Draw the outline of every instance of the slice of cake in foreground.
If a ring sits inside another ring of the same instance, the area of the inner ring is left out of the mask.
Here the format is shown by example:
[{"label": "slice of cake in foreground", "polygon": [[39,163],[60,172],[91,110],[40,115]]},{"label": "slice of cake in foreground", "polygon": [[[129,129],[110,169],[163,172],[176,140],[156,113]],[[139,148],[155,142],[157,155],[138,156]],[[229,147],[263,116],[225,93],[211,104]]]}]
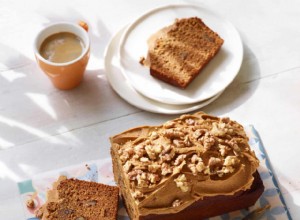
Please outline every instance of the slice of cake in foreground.
[{"label": "slice of cake in foreground", "polygon": [[177,19],[173,25],[166,27],[159,31],[149,38],[148,43],[148,52],[147,59],[141,62],[150,68],[150,74],[155,77],[168,83],[181,88],[186,88],[205,66],[217,53],[221,47],[224,41],[219,35],[204,24],[202,20],[196,17]]},{"label": "slice of cake in foreground", "polygon": [[37,210],[36,215],[39,218],[43,220],[116,220],[117,216],[119,195],[119,191],[118,187],[106,185],[100,183],[84,181],[75,179],[68,179],[62,175],[53,185],[53,189],[47,192],[47,201],[41,208]]},{"label": "slice of cake in foreground", "polygon": [[248,139],[242,126],[228,118],[219,118],[200,112],[192,115],[183,115],[179,118],[167,122],[160,126],[145,126],[132,129],[111,137],[111,150],[115,182],[119,185],[129,215],[132,220],[152,219],[159,220],[194,219],[202,219],[253,206],[263,192],[264,187],[257,171],[259,162],[248,143]]}]

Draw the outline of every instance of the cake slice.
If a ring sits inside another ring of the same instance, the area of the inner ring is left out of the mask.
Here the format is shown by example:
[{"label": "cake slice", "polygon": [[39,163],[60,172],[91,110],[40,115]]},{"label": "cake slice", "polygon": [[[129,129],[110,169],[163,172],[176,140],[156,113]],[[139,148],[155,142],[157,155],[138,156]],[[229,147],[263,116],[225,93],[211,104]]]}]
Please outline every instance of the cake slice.
[{"label": "cake slice", "polygon": [[68,179],[64,176],[62,176],[53,184],[53,188],[47,192],[47,202],[39,209],[35,213],[37,217],[43,220],[99,220],[97,219],[106,220],[116,220],[117,216],[119,195],[119,191],[118,187],[106,185],[100,183],[84,181],[75,179]]},{"label": "cake slice", "polygon": [[200,112],[190,115],[186,114],[176,119],[167,122],[160,126],[146,126],[134,128],[111,137],[111,149],[114,177],[124,199],[127,210],[131,220],[153,219],[158,220],[195,219],[202,219],[253,206],[263,192],[264,187],[257,170],[259,162],[248,143],[248,139],[242,126],[228,118],[220,118]]},{"label": "cake slice", "polygon": [[166,27],[159,31],[149,38],[148,43],[148,52],[147,59],[140,62],[150,67],[150,74],[155,77],[165,82],[181,88],[186,88],[205,66],[217,53],[221,47],[224,41],[220,36],[204,24],[202,20],[196,17],[177,19],[173,25]]}]

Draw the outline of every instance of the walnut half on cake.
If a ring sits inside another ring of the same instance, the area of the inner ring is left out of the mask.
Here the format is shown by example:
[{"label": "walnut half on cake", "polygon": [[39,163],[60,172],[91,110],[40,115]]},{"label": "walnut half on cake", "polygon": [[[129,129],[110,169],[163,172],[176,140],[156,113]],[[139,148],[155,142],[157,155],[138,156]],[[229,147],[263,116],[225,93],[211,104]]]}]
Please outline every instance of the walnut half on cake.
[{"label": "walnut half on cake", "polygon": [[113,163],[114,178],[120,189],[131,220],[152,219],[174,220],[179,219],[201,219],[252,206],[263,192],[264,188],[257,170],[259,162],[254,153],[250,148],[247,137],[242,126],[228,118],[219,118],[201,112],[191,115],[183,115],[179,118],[167,122],[160,126],[147,126],[134,128],[117,135],[111,137],[111,152]]}]

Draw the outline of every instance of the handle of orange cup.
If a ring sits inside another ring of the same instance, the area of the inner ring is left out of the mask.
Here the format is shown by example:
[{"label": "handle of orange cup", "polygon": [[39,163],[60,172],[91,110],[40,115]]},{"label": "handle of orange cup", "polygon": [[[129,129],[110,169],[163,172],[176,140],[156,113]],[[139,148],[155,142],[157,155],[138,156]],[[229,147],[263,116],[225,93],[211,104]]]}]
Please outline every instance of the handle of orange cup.
[{"label": "handle of orange cup", "polygon": [[78,24],[80,26],[88,32],[88,30],[89,28],[87,23],[83,21],[79,21]]}]

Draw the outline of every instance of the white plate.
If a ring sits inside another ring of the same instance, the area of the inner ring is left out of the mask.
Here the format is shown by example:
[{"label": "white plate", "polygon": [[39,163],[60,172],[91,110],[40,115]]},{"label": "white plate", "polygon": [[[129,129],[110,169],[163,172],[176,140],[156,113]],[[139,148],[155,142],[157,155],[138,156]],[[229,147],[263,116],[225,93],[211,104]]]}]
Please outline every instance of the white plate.
[{"label": "white plate", "polygon": [[108,46],[105,53],[105,63],[104,61],[106,75],[109,82],[112,87],[118,95],[131,104],[139,108],[150,112],[168,114],[179,114],[189,112],[198,109],[207,105],[219,97],[222,91],[212,98],[205,101],[193,104],[185,105],[174,105],[164,104],[160,102],[155,101],[144,96],[139,93],[132,87],[130,83],[125,77],[122,72],[120,67],[120,63],[118,57],[118,53],[120,40],[125,28],[120,31],[113,37]]},{"label": "white plate", "polygon": [[[230,84],[237,74],[241,65],[243,54],[243,46],[239,34],[232,24],[219,16],[208,10],[199,6],[191,5],[172,5],[155,9],[148,12],[129,25],[122,37],[119,53],[122,70],[131,84],[137,91],[151,99],[165,103],[172,104],[189,104],[199,102],[205,100],[214,96],[222,91]],[[172,86],[157,79],[151,76],[149,72],[149,68],[142,66],[139,62],[140,57],[147,55],[148,48],[147,41],[149,37],[160,29],[173,23],[176,18],[184,18],[196,16],[203,20],[205,24],[218,33],[224,39],[224,43],[219,52],[209,63],[185,90]]]}]

